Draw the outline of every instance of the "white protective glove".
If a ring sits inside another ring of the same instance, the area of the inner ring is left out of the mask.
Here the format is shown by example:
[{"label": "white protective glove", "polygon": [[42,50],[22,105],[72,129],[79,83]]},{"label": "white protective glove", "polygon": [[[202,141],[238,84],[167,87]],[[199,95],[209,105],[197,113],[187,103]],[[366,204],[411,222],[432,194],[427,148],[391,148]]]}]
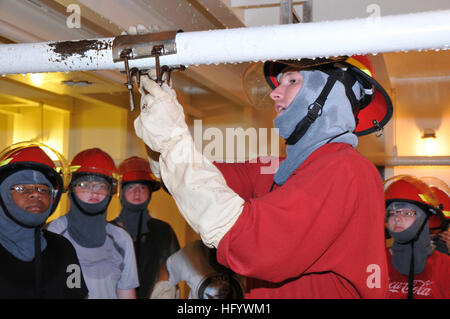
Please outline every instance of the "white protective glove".
[{"label": "white protective glove", "polygon": [[153,289],[149,298],[150,299],[179,299],[179,293],[177,293],[178,290],[168,281],[160,281],[155,284],[155,285]]},{"label": "white protective glove", "polygon": [[195,149],[193,140],[186,124],[183,109],[176,99],[176,92],[166,84],[160,86],[146,76],[142,76],[140,91],[143,95],[144,89],[149,93],[141,96],[141,112],[134,122],[136,133],[153,151],[161,153],[159,161],[161,177],[174,199],[181,213],[189,224],[201,237],[207,247],[217,247],[221,239],[234,224],[242,212],[244,200],[228,187],[224,178],[218,169],[205,157]]},{"label": "white protective glove", "polygon": [[148,158],[149,162],[150,165],[149,165],[152,172],[158,179],[161,179],[160,169],[159,160],[160,159],[156,160],[149,156]]}]

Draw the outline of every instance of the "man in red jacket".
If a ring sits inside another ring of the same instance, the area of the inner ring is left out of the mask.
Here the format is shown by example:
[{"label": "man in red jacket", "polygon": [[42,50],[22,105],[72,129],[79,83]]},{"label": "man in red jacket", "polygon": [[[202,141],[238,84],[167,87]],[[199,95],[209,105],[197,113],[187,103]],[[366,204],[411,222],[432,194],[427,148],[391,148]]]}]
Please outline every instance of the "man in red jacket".
[{"label": "man in red jacket", "polygon": [[[388,279],[384,242],[384,204],[382,181],[375,167],[355,150],[358,140],[356,136],[373,132],[385,125],[392,115],[392,107],[389,97],[375,80],[345,59],[314,61],[294,61],[268,62],[263,66],[267,81],[273,90],[270,94],[278,114],[273,123],[287,143],[287,156],[274,175],[262,173],[263,162],[215,165],[198,153],[185,122],[182,106],[176,100],[175,93],[165,82],[161,87],[147,77],[141,77],[141,113],[135,122],[136,132],[152,150],[160,153],[159,163],[161,177],[174,198],[181,213],[192,228],[198,232],[207,246],[216,247],[219,262],[239,274],[250,278],[246,298],[386,298]],[[369,61],[363,56],[362,63]]]}]

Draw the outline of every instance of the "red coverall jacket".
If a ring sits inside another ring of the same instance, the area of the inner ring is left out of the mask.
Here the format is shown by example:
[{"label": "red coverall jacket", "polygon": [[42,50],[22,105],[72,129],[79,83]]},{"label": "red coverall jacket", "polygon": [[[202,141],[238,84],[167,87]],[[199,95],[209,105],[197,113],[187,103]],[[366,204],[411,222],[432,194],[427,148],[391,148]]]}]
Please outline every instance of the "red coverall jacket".
[{"label": "red coverall jacket", "polygon": [[[413,295],[414,299],[450,299],[450,256],[444,254],[438,251],[434,251],[427,259],[426,265],[423,272],[414,276],[413,289]],[[389,274],[390,278],[389,283],[389,298],[394,299],[406,299],[408,295],[408,276],[400,274],[392,264],[392,256],[388,249],[387,252],[387,257],[389,268]]]},{"label": "red coverall jacket", "polygon": [[311,154],[280,188],[276,186],[269,192],[273,182],[273,175],[261,173],[261,167],[268,164],[256,163],[216,164],[230,187],[246,201],[242,213],[236,222],[219,243],[217,254],[219,262],[240,274],[248,277],[246,298],[387,298],[388,272],[385,250],[384,228],[385,210],[382,180],[376,168],[349,145],[340,143],[330,143],[319,148]]}]

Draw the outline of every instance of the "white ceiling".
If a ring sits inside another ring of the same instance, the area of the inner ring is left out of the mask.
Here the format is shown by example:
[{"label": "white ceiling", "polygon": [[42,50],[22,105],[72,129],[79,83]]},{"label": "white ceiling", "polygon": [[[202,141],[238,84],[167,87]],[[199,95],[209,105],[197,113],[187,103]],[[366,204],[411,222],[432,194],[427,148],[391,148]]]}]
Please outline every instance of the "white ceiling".
[{"label": "white ceiling", "polygon": [[[64,0],[0,0],[0,43],[14,43],[85,39],[116,36],[127,30],[129,26],[140,24],[163,31],[174,30],[194,31],[274,24],[280,24],[280,4],[289,1],[262,0]],[[374,59],[376,70],[383,76],[382,83],[396,89],[396,102],[409,108],[419,116],[439,115],[449,105],[450,51],[428,52],[393,53],[384,54]],[[128,97],[124,84],[125,76],[117,71],[99,71],[95,72],[76,72],[48,75],[38,81],[32,79],[30,75],[9,75],[0,78],[0,108],[14,107],[21,103],[64,101],[73,98],[112,104],[121,107],[128,107]],[[193,97],[184,103],[187,111],[196,117],[209,116],[225,108],[246,106],[247,102],[242,86],[242,75],[249,64],[204,65],[190,67],[185,71],[174,76],[176,87]],[[450,9],[450,0],[395,0],[314,0],[309,18],[313,21],[334,20],[369,16],[375,14],[386,15],[442,9]],[[67,12],[68,5],[77,5],[81,10],[81,28],[70,28],[67,23],[73,12]],[[295,18],[300,21],[307,21],[308,17],[303,9],[304,1],[292,0]],[[78,83],[91,82],[90,86],[70,86],[62,84],[63,80]]]}]

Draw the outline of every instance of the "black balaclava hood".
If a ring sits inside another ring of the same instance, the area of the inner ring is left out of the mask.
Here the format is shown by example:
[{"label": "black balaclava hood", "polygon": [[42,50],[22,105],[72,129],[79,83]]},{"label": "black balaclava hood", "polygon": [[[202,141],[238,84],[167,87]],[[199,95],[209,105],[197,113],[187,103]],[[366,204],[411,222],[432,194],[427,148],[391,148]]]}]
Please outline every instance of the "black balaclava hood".
[{"label": "black balaclava hood", "polygon": [[389,233],[394,239],[394,243],[391,248],[393,253],[392,261],[394,266],[398,272],[404,275],[409,275],[412,254],[414,253],[414,274],[420,274],[425,268],[427,258],[432,252],[431,241],[429,231],[427,214],[418,206],[411,203],[403,202],[393,202],[388,205],[387,210],[406,208],[413,209],[416,213],[416,218],[413,224],[406,229],[400,232],[393,232],[389,231]]},{"label": "black balaclava hood", "polygon": [[[81,247],[92,248],[100,247],[105,243],[106,237],[106,216],[107,208],[112,198],[111,195],[107,195],[101,202],[94,204],[85,203],[78,198],[73,191],[69,193],[70,205],[70,209],[67,214],[68,228],[67,228],[70,235]],[[73,182],[73,185],[81,181],[85,180],[102,182],[110,184],[107,180],[99,176],[89,175],[82,176]]]},{"label": "black balaclava hood", "polygon": [[[51,195],[49,208],[44,212],[40,214],[31,214],[19,208],[14,202],[9,191],[13,185],[24,184],[40,184],[52,187],[50,182],[41,172],[29,169],[16,172],[7,177],[0,185],[0,194],[3,205],[0,206],[0,244],[13,255],[20,260],[28,262],[35,258],[35,238],[40,239],[40,248],[42,252],[46,247],[46,241],[42,234],[42,228],[51,212],[54,194]],[[8,210],[5,213],[4,209]]]},{"label": "black balaclava hood", "polygon": [[[150,192],[147,200],[140,204],[133,204],[127,201],[125,194],[125,187],[134,183],[127,183],[122,185],[122,195],[120,199],[122,207],[120,214],[118,218],[118,221],[122,222],[123,226],[133,238],[137,238],[141,234],[148,232],[147,224],[151,217],[147,208],[151,198],[152,193],[149,185]],[[139,224],[141,225],[140,230],[139,229]]]}]

